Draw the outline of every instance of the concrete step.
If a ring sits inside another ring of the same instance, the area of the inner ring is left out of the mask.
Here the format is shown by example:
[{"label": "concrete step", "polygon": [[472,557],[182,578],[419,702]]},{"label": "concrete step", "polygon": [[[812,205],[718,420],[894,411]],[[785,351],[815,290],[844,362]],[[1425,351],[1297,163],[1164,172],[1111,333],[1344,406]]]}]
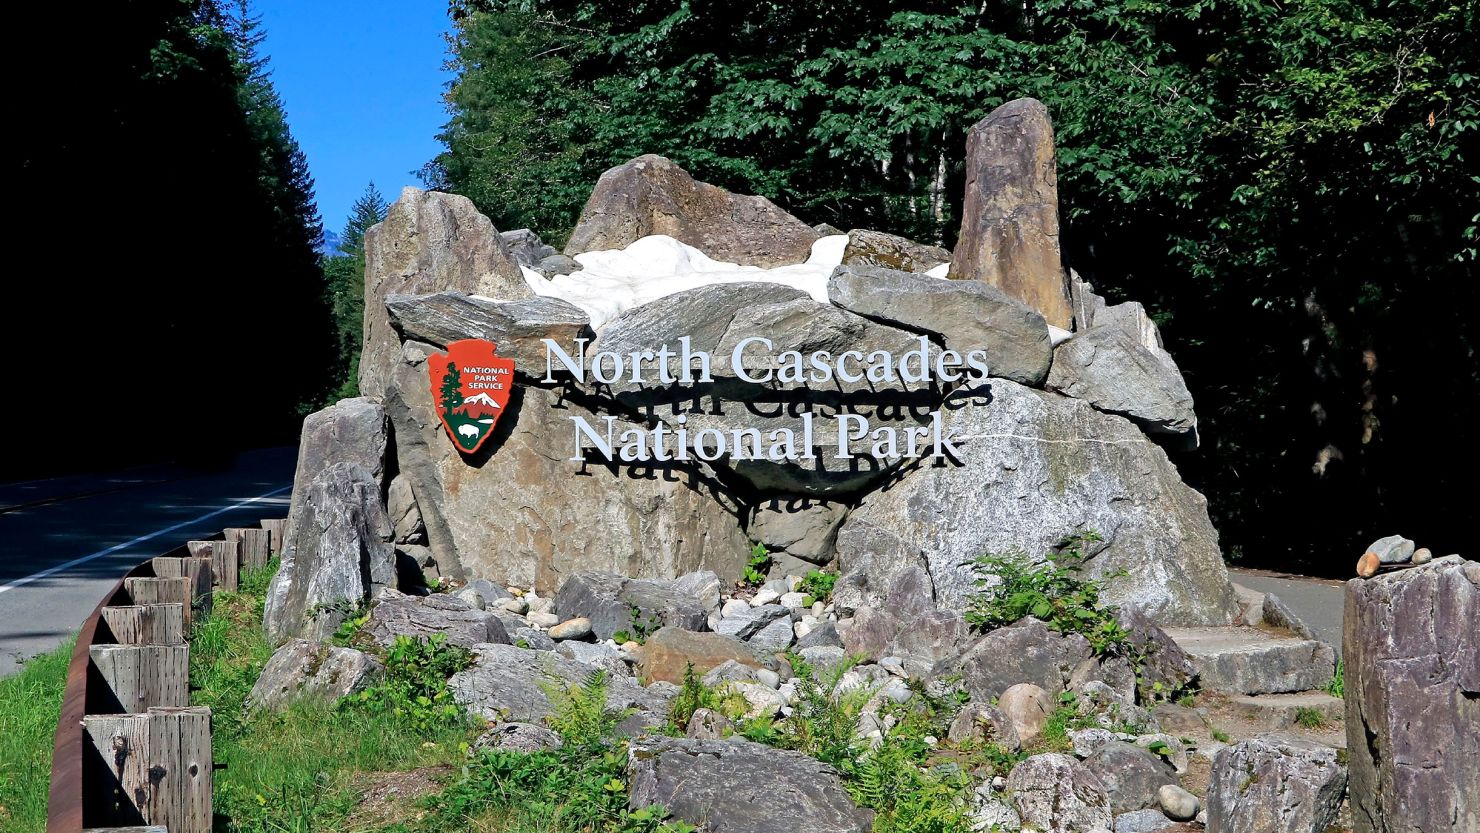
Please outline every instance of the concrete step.
[{"label": "concrete step", "polygon": [[1217,627],[1165,628],[1165,632],[1191,657],[1203,688],[1233,695],[1249,695],[1306,692],[1324,688],[1334,675],[1335,657],[1332,647],[1316,640],[1271,634],[1256,627]]},{"label": "concrete step", "polygon": [[[1266,731],[1278,731],[1300,725],[1304,728],[1316,729],[1339,724],[1344,719],[1345,705],[1343,700],[1320,691],[1255,695],[1237,695],[1229,698],[1229,706],[1232,712],[1245,721]],[[1308,721],[1310,715],[1318,715],[1321,720],[1313,725],[1300,723],[1300,718],[1305,716]]]}]

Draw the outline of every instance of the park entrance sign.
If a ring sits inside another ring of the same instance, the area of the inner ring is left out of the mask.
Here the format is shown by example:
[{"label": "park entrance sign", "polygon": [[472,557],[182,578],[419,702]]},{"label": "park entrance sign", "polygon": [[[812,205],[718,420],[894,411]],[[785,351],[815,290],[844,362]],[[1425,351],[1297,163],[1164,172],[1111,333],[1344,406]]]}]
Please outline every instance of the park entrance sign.
[{"label": "park entrance sign", "polygon": [[501,416],[505,412],[512,389],[514,363],[512,359],[497,357],[495,343],[480,339],[465,339],[447,344],[446,352],[430,356],[427,363],[433,403],[438,417],[455,446],[464,453],[476,452],[492,433]]}]

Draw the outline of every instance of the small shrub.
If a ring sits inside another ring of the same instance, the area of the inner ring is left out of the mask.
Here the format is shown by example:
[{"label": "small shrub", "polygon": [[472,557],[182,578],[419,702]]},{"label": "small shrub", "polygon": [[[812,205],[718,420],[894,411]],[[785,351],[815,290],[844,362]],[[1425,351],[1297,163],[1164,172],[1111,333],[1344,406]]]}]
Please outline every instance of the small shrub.
[{"label": "small shrub", "polygon": [[1213,728],[1210,733],[1212,738],[1217,741],[1225,744],[1230,742],[1230,736],[1225,732],[1217,728]]},{"label": "small shrub", "polygon": [[381,682],[340,702],[342,707],[361,709],[371,713],[391,713],[420,729],[456,725],[469,720],[462,709],[453,701],[447,687],[448,678],[471,665],[472,656],[465,648],[447,643],[445,635],[439,633],[427,638],[398,636],[384,658],[387,673]]},{"label": "small shrub", "polygon": [[[679,692],[670,706],[669,720],[665,729],[668,734],[677,736],[685,733],[694,713],[700,709],[711,709],[733,720],[737,719],[747,711],[748,705],[743,697],[726,687],[712,687],[705,684],[690,662],[685,669]],[[758,726],[756,731],[766,734]]]},{"label": "small shrub", "polygon": [[1127,651],[1130,633],[1115,619],[1116,608],[1100,604],[1101,584],[1097,581],[1082,578],[1077,570],[1087,544],[1101,540],[1097,533],[1087,532],[1077,538],[1061,552],[1050,555],[1047,562],[1035,565],[1029,563],[1021,553],[1003,556],[988,554],[973,561],[978,574],[976,585],[984,589],[968,599],[967,622],[983,630],[991,630],[1011,624],[1027,616],[1041,620],[1058,633],[1079,633],[1089,641],[1098,656]]},{"label": "small shrub", "polygon": [[743,580],[745,584],[752,586],[758,586],[764,583],[766,579],[766,574],[771,564],[772,560],[764,545],[758,543],[751,549],[751,556],[743,572]]},{"label": "small shrub", "polygon": [[825,602],[830,599],[838,578],[837,574],[815,570],[811,570],[803,577],[797,589],[814,600],[819,600]]}]

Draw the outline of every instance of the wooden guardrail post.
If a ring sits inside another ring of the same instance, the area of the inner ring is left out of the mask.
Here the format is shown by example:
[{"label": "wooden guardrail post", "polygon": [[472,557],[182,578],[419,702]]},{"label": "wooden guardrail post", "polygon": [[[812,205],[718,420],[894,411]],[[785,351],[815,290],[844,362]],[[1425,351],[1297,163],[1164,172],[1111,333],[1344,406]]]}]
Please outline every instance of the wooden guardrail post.
[{"label": "wooden guardrail post", "polygon": [[184,645],[185,639],[183,605],[176,603],[160,603],[143,605],[109,606],[101,608],[100,615],[114,641],[121,645]]},{"label": "wooden guardrail post", "polygon": [[212,759],[209,709],[204,707],[165,708],[157,707],[140,714],[83,717],[89,764],[85,769],[86,793],[93,803],[85,815],[92,824],[163,825],[171,833],[210,833],[212,826]]},{"label": "wooden guardrail post", "polygon": [[268,531],[270,536],[270,548],[273,555],[281,555],[285,537],[287,518],[278,518],[276,519],[265,519],[260,521],[261,528]]},{"label": "wooden guardrail post", "polygon": [[152,559],[152,566],[157,577],[164,578],[186,578],[190,584],[190,598],[192,606],[202,615],[208,615],[212,607],[212,566],[210,560],[190,557],[173,557],[165,556]]},{"label": "wooden guardrail post", "polygon": [[96,675],[94,681],[97,691],[90,684],[87,711],[95,714],[118,713],[140,713],[153,706],[188,706],[188,645],[94,645],[89,648],[91,666]]},{"label": "wooden guardrail post", "polygon": [[269,530],[259,529],[243,529],[240,539],[242,563],[245,569],[259,569],[266,566],[272,557],[271,534]]},{"label": "wooden guardrail post", "polygon": [[194,587],[188,577],[131,577],[124,580],[124,588],[133,604],[179,603],[183,605],[184,623],[187,631],[193,621],[192,607]]}]

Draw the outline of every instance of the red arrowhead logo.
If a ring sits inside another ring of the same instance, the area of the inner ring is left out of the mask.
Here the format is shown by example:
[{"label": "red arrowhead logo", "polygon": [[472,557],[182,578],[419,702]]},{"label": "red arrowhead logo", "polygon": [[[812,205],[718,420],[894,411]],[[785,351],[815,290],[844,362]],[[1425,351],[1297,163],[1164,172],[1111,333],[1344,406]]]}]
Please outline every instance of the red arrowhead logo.
[{"label": "red arrowhead logo", "polygon": [[489,436],[506,408],[513,386],[514,360],[496,356],[496,344],[482,339],[466,339],[447,344],[446,352],[431,355],[427,361],[431,391],[435,410],[455,446],[464,453],[475,452]]}]

